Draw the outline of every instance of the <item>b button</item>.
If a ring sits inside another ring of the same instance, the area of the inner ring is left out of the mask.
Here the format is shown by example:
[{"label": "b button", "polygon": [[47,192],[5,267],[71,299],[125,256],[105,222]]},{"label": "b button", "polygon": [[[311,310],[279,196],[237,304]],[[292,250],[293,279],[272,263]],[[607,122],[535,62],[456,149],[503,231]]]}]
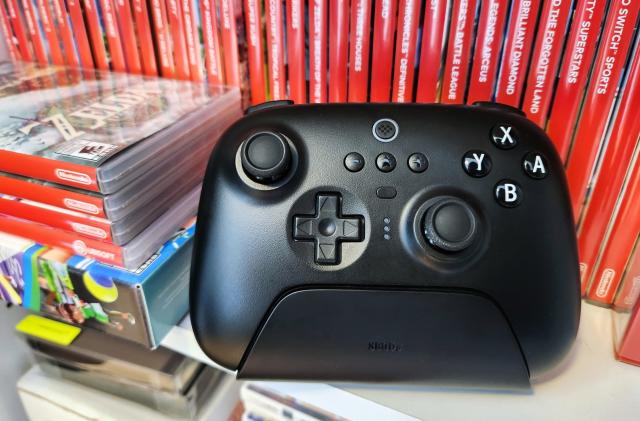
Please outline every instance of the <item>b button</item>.
[{"label": "b button", "polygon": [[514,181],[505,179],[500,181],[495,187],[494,196],[497,202],[504,207],[513,208],[517,206],[521,203],[522,199],[522,191],[519,185]]},{"label": "b button", "polygon": [[546,177],[548,173],[548,164],[546,158],[541,154],[537,152],[530,152],[525,155],[522,163],[525,173],[530,177],[534,179],[542,179]]},{"label": "b button", "polygon": [[478,150],[471,150],[466,153],[463,157],[462,164],[464,169],[467,174],[473,177],[483,177],[487,175],[491,171],[492,165],[492,161],[489,155],[482,151]]}]

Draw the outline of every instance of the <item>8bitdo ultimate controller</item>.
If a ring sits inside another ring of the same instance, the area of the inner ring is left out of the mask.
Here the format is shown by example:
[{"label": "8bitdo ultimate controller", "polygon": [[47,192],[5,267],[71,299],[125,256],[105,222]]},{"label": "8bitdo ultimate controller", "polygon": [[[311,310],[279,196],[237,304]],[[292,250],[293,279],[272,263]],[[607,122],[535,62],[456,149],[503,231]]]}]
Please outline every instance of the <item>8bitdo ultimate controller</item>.
[{"label": "8bitdo ultimate controller", "polygon": [[191,277],[191,319],[198,342],[210,359],[246,378],[427,383],[448,386],[521,388],[554,367],[570,349],[578,329],[580,312],[579,275],[574,226],[562,164],[546,134],[515,109],[490,103],[471,106],[376,104],[289,105],[277,102],[260,105],[226,131],[211,156],[202,191]]}]

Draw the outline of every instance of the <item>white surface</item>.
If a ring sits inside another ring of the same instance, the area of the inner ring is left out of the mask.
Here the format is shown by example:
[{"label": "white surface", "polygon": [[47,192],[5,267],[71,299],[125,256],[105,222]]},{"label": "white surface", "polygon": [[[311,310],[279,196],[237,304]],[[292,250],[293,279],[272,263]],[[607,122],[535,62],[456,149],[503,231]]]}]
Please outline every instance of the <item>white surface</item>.
[{"label": "white surface", "polygon": [[[298,402],[303,402],[313,407],[318,408],[335,415],[354,421],[382,420],[387,421],[406,421],[415,419],[390,408],[337,388],[321,383],[275,382],[262,382],[256,381],[252,383],[283,396],[294,398]],[[281,405],[271,405],[279,409]]]},{"label": "white surface", "polygon": [[[61,378],[49,376],[37,366],[33,366],[18,382],[17,389],[30,421],[57,421],[61,420],[86,421],[155,420],[153,421],[178,420],[174,417],[168,417],[157,411],[137,403]],[[241,385],[234,378],[227,376],[219,386],[211,400],[202,410],[198,417],[198,421],[214,421],[227,419],[239,399],[239,389]]]},{"label": "white surface", "polygon": [[[609,310],[584,303],[580,330],[576,343],[569,357],[555,373],[543,382],[534,385],[532,393],[527,394],[449,390],[429,388],[360,385],[336,387],[309,383],[280,383],[286,386],[289,395],[320,407],[340,402],[343,390],[418,419],[431,420],[540,420],[628,420],[640,418],[640,368],[616,361],[613,356],[612,318]],[[167,347],[209,364],[215,365],[200,350],[190,329],[190,322],[186,319],[181,325],[174,328],[163,342]],[[346,405],[344,411],[350,410]]]}]

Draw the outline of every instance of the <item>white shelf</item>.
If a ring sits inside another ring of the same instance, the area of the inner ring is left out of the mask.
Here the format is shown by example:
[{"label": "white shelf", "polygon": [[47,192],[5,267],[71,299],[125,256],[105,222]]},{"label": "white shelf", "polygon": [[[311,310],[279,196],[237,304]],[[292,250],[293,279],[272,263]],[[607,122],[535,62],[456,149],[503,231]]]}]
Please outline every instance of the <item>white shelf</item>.
[{"label": "white shelf", "polygon": [[[636,419],[640,413],[640,368],[618,362],[613,358],[612,329],[612,318],[609,310],[584,303],[580,330],[576,343],[570,355],[562,365],[544,381],[534,385],[531,394],[503,393],[491,391],[467,391],[417,387],[363,385],[333,386],[318,384],[311,388],[308,383],[280,383],[290,396],[317,405],[316,396],[327,402],[345,400],[345,393],[356,396],[418,419],[449,420],[554,420],[578,419],[582,421],[610,419]],[[184,321],[173,329],[163,343],[167,347],[216,367],[200,350],[192,334],[189,320]]]}]

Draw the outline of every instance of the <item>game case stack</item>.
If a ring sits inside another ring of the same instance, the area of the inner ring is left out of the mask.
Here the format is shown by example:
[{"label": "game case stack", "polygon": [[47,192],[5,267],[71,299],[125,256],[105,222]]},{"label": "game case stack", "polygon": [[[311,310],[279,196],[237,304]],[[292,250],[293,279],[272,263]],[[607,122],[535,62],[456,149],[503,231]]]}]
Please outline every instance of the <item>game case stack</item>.
[{"label": "game case stack", "polygon": [[[91,325],[152,347],[187,310],[186,284],[188,279],[190,249],[201,184],[210,153],[221,133],[242,114],[238,88],[142,76],[27,63],[0,63],[0,298],[35,311],[42,311],[74,323]],[[167,298],[176,299],[158,320],[153,308]],[[161,298],[164,288],[177,290]],[[154,286],[146,285],[153,278]]]},{"label": "game case stack", "polygon": [[26,237],[40,243],[58,247],[120,267],[135,269],[145,261],[189,218],[195,215],[200,184],[209,155],[215,142],[224,129],[240,115],[237,89],[121,74],[97,72],[90,75],[67,68],[21,64],[5,64],[0,67],[0,218],[0,231]]}]

